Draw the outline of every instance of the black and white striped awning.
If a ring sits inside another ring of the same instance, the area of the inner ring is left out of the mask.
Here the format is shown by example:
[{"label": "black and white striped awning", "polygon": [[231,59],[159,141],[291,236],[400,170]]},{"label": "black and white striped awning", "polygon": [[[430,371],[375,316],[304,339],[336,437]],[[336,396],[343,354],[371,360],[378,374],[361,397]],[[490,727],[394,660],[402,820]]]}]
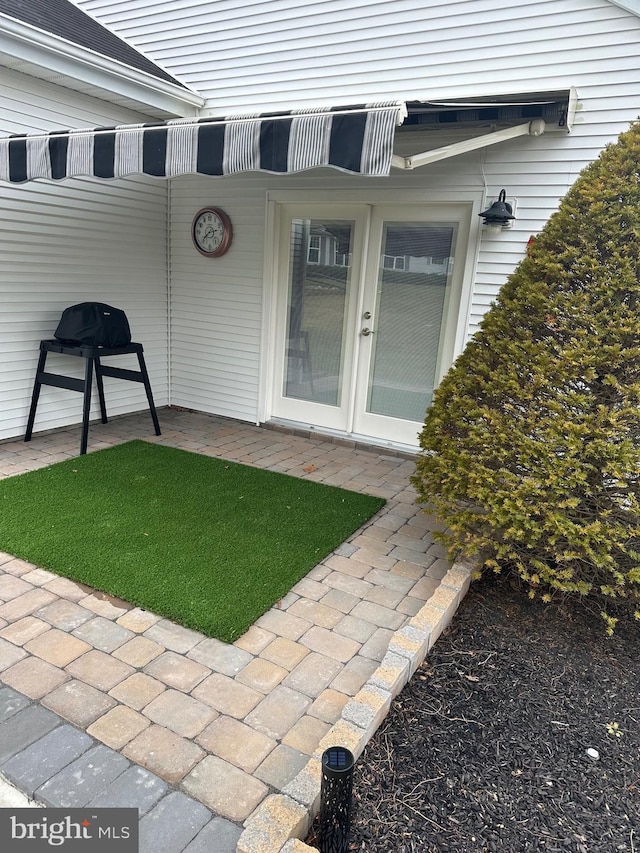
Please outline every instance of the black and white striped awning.
[{"label": "black and white striped awning", "polygon": [[218,118],[183,118],[159,123],[124,125],[112,127],[57,131],[0,138],[0,180],[18,183],[40,178],[59,180],[80,175],[106,179],[142,174],[167,178],[194,173],[221,177],[251,170],[281,174],[298,172],[318,167],[329,167],[364,176],[389,175],[395,129],[406,117],[406,104],[397,101],[344,107]]}]

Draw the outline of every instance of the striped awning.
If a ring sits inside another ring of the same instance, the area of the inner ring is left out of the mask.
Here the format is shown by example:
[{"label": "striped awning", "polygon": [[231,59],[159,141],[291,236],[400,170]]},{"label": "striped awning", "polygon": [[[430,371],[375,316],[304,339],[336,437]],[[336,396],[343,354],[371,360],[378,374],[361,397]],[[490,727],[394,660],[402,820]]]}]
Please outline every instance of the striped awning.
[{"label": "striped awning", "polygon": [[40,178],[58,180],[79,176],[109,179],[138,174],[167,178],[194,173],[213,176],[222,176],[251,171],[285,174],[321,167],[328,167],[364,176],[389,175],[395,129],[406,117],[406,104],[397,101],[353,106],[214,118],[183,118],[157,123],[125,125],[0,137],[0,180],[18,183]]}]

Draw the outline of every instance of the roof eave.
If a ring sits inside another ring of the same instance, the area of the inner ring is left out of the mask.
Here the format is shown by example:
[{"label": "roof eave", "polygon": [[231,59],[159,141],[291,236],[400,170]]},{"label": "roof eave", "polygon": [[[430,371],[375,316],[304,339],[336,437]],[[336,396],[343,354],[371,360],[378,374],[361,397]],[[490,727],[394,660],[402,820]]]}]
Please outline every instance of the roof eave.
[{"label": "roof eave", "polygon": [[640,17],[640,0],[610,0],[613,4]]},{"label": "roof eave", "polygon": [[169,82],[51,34],[45,32],[8,16],[0,14],[0,55],[5,54],[25,64],[24,69],[29,74],[29,66],[57,76],[57,82],[64,84],[64,78],[68,79],[71,88],[77,89],[84,85],[102,90],[105,100],[125,98],[139,104],[141,109],[148,107],[171,116],[192,116],[200,110],[205,101],[203,96],[189,88]]}]

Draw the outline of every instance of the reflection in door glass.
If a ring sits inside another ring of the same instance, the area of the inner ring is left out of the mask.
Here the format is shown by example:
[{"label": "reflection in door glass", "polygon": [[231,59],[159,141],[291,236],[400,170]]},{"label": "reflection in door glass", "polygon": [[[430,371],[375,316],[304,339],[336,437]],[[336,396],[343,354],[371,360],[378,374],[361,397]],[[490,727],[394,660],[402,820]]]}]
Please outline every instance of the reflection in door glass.
[{"label": "reflection in door glass", "polygon": [[384,227],[378,278],[376,314],[368,389],[367,412],[413,421],[421,422],[431,402],[437,375],[447,288],[452,273],[456,224],[394,223]]},{"label": "reflection in door glass", "polygon": [[352,243],[353,221],[294,219],[291,224],[288,302],[288,317],[284,385],[284,396],[335,406],[340,406],[344,351],[344,341],[352,262]]}]

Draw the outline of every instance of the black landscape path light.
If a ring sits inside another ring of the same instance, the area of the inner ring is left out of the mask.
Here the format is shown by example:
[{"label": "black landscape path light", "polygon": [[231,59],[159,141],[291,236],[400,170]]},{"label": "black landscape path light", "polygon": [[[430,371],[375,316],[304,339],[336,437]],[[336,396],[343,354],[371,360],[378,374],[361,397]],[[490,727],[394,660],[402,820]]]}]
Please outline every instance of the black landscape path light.
[{"label": "black landscape path light", "polygon": [[351,819],[352,788],[354,761],[354,757],[349,749],[339,746],[334,746],[325,750],[322,756],[321,798],[318,836],[320,853],[347,853]]}]

